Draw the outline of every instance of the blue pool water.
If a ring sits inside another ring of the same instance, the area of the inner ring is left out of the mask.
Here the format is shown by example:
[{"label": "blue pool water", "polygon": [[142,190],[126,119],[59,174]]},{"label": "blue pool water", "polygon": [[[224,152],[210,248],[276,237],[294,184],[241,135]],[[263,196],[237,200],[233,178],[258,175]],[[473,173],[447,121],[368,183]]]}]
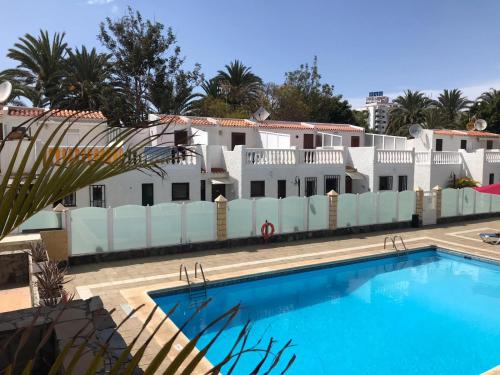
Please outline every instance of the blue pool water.
[{"label": "blue pool water", "polygon": [[[268,339],[272,336],[282,345],[291,338],[295,345],[284,358],[283,367],[293,352],[298,357],[289,374],[478,374],[500,364],[500,265],[467,259],[439,250],[426,250],[398,257],[390,257],[338,266],[327,267],[211,287],[207,294],[214,300],[184,332],[190,338],[210,321],[232,306],[241,303],[242,309],[238,317],[219,339],[207,356],[214,363],[222,359],[234,342],[243,324],[249,319],[253,322],[250,344],[261,337]],[[164,295],[152,292],[152,296],[163,310],[167,311],[178,301],[181,305],[172,319],[179,326],[191,312],[187,293]],[[235,374],[247,374],[260,359],[260,354],[252,353],[243,357]],[[209,342],[216,332],[212,330],[203,337],[198,347]]]}]

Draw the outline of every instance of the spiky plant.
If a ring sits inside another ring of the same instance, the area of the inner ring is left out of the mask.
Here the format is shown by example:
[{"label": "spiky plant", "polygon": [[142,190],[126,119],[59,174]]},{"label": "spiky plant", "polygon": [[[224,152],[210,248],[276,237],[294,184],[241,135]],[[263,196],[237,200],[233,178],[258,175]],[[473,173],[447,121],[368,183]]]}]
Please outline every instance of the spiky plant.
[{"label": "spiky plant", "polygon": [[[144,306],[140,306],[128,314],[108,337],[93,353],[89,361],[88,356],[83,359],[83,354],[88,354],[90,340],[95,337],[95,330],[86,325],[70,339],[66,343],[49,366],[48,375],[65,374],[73,374],[77,364],[81,366],[81,361],[85,360],[86,371],[82,374],[93,375],[106,362],[113,358],[112,365],[107,373],[111,375],[130,375],[134,374],[153,339],[178,307],[177,305],[165,314],[157,326],[151,327],[151,322],[158,308],[157,306],[150,312],[141,328],[117,358],[112,355],[110,348],[112,338],[117,335],[120,328]],[[239,304],[225,312],[210,322],[177,353],[173,355],[174,344],[188,324],[190,324],[211,301],[207,300],[197,308],[157,352],[150,362],[143,370],[146,375],[156,374],[161,369],[164,374],[176,374],[189,375],[199,370],[202,360],[224,331],[236,317],[240,310]],[[278,347],[274,339],[270,338],[265,346],[261,346],[261,339],[251,345],[248,338],[252,329],[248,321],[235,338],[232,346],[227,351],[220,362],[212,364],[206,375],[218,374],[222,371],[229,375],[237,372],[240,360],[248,353],[261,353],[261,358],[256,364],[251,374],[269,374],[283,362],[284,353],[293,345],[290,340]],[[13,358],[7,358],[7,366],[0,369],[0,374],[13,375],[16,371],[26,375],[32,374],[35,364],[44,348],[53,335],[55,328],[67,305],[65,304],[46,329],[42,339],[26,361],[20,361],[20,356],[33,333],[36,321],[40,318],[40,312],[34,315],[32,322],[28,327],[20,329],[0,348],[0,353],[8,353],[7,346],[18,338],[19,344]],[[214,338],[205,345],[196,348],[205,332],[217,326]],[[294,353],[283,368],[279,370],[281,374],[285,374],[295,361],[296,357]],[[144,333],[143,340],[139,340]]]},{"label": "spiky plant", "polygon": [[40,268],[40,272],[35,274],[39,294],[41,298],[47,306],[53,306],[59,303],[63,295],[63,286],[70,281],[66,276],[67,274],[67,267],[60,267],[56,261],[48,261],[47,263],[43,263]]},{"label": "spiky plant", "polygon": [[46,247],[42,241],[31,241],[29,245],[29,250],[27,251],[31,256],[34,262],[43,262],[48,260],[47,255]]}]

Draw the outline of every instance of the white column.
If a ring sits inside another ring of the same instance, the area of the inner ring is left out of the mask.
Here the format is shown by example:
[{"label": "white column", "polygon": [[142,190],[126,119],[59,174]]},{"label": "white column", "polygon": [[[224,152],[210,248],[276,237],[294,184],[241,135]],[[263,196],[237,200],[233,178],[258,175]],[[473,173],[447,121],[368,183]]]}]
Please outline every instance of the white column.
[{"label": "white column", "polygon": [[146,248],[151,248],[152,246],[152,232],[151,213],[151,206],[147,205],[145,210],[146,226]]},{"label": "white column", "polygon": [[110,252],[114,250],[114,239],[113,241],[114,235],[114,220],[113,209],[112,207],[108,207],[107,212],[107,231],[108,236],[107,240],[108,246],[108,251],[111,251]]}]

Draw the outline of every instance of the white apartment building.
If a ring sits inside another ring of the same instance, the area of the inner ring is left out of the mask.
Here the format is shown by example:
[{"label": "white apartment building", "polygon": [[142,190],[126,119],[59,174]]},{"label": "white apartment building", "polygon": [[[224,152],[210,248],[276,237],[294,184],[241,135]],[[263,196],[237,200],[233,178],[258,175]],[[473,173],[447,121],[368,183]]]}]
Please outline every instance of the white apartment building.
[{"label": "white apartment building", "polygon": [[388,124],[389,118],[389,112],[392,106],[387,96],[384,96],[382,90],[377,92],[370,92],[368,97],[366,99],[366,105],[365,107],[368,113],[368,125],[369,129],[375,133],[381,134],[385,133]]},{"label": "white apartment building", "polygon": [[[182,155],[178,161],[163,166],[167,174],[164,178],[135,171],[102,181],[65,198],[62,203],[68,207],[114,207],[126,204],[151,205],[166,202],[179,202],[215,199],[220,193],[228,199],[270,197],[307,196],[326,193],[333,189],[339,193],[361,193],[369,191],[428,189],[438,185],[445,187],[451,175],[458,177],[469,176],[484,184],[500,181],[500,135],[484,132],[461,132],[446,130],[426,130],[420,138],[415,140],[376,134],[366,134],[363,128],[347,124],[326,124],[279,121],[255,121],[240,119],[151,115],[151,120],[159,120],[158,126],[143,131],[143,136],[159,134],[168,126],[167,132],[147,146],[145,152],[172,152],[172,148],[164,145],[183,145],[196,151]],[[0,115],[0,136],[4,137],[28,119],[40,113],[43,109],[15,107],[4,107]],[[106,127],[105,117],[99,113],[87,112],[67,136],[61,148],[73,147],[90,126]],[[46,124],[39,142],[47,142],[47,137],[65,116],[71,115],[73,111],[62,111]],[[14,140],[8,140],[0,156],[0,177],[12,156],[12,150],[18,143]],[[103,139],[101,148],[112,147]]]}]

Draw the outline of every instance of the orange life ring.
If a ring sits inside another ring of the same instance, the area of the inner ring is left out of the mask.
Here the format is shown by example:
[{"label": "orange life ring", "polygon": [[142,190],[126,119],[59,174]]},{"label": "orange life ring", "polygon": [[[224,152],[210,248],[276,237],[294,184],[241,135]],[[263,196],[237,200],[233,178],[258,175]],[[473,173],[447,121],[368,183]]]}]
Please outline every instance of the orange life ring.
[{"label": "orange life ring", "polygon": [[[262,237],[266,240],[270,238],[274,235],[275,231],[275,229],[274,225],[266,220],[266,222],[262,225],[261,229],[261,233]],[[270,230],[269,232],[269,228],[270,226]]]}]

